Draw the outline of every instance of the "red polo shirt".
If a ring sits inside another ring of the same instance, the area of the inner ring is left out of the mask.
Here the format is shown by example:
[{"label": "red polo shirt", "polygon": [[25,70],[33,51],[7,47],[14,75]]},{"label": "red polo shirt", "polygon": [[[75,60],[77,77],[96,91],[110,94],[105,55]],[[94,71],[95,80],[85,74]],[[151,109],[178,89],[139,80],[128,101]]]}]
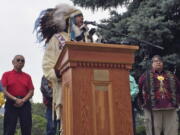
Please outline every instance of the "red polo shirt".
[{"label": "red polo shirt", "polygon": [[18,72],[14,70],[6,72],[5,72],[2,77],[1,81],[3,86],[7,88],[7,90],[11,95],[16,96],[26,96],[29,91],[30,90],[34,90],[34,88],[30,75],[26,74],[28,73],[22,72]]}]

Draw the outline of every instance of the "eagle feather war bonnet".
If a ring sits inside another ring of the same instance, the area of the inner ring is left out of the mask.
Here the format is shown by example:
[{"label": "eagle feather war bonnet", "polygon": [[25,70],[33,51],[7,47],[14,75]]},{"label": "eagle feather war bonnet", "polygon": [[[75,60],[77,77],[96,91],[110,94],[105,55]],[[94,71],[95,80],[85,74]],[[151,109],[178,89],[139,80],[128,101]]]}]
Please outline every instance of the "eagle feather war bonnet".
[{"label": "eagle feather war bonnet", "polygon": [[[74,7],[66,4],[59,4],[54,8],[50,8],[42,11],[36,21],[35,24],[34,30],[37,32],[37,35],[36,35],[39,42],[41,42],[45,40],[45,44],[49,41],[52,36],[56,33],[64,31],[66,29],[68,29],[67,26],[67,22],[70,23],[69,20],[74,17],[78,15],[82,14],[82,12]],[[69,27],[71,26],[68,26]]]}]

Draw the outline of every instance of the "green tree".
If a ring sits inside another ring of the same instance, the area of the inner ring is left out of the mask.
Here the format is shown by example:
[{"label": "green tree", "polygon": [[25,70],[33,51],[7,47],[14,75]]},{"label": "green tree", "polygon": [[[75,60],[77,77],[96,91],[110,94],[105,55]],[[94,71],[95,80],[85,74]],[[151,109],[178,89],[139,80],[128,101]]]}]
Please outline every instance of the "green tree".
[{"label": "green tree", "polygon": [[46,126],[45,110],[45,108],[44,104],[40,103],[32,103],[32,124],[33,122],[32,129],[32,135],[43,135],[45,134]]},{"label": "green tree", "polygon": [[82,7],[91,8],[94,10],[94,9],[101,8],[106,9],[112,7],[117,7],[118,5],[122,5],[127,4],[132,0],[71,0],[74,4]]},{"label": "green tree", "polygon": [[[163,56],[166,62],[166,68],[172,70],[173,72],[176,65],[176,69],[180,69],[180,37],[180,0],[158,0],[160,1],[152,0],[133,0],[132,2],[126,5],[128,10],[122,14],[117,13],[115,10],[110,12],[110,18],[102,20],[99,26],[99,33],[103,36],[104,42],[113,43],[125,43],[134,45],[138,45],[140,48],[135,55],[135,63],[133,66],[133,71],[136,72],[137,79],[145,68],[143,60],[144,60],[145,54],[149,53],[150,57],[155,54],[159,54],[159,55]],[[150,44],[159,46],[164,48],[164,50],[161,50],[155,47],[151,46],[144,42],[148,42]],[[85,1],[78,1],[74,0],[75,4],[78,2],[80,6],[84,6]],[[118,3],[121,1],[117,1],[116,4],[124,5],[124,3]],[[179,77],[180,77],[180,71],[176,70]],[[89,6],[87,7],[94,9],[94,6]],[[114,5],[109,5],[112,7]],[[109,1],[106,3],[105,1],[106,5]]]},{"label": "green tree", "polygon": [[43,117],[42,116],[33,114],[32,117],[33,124],[32,129],[32,135],[44,135],[45,134],[46,124],[46,119]]},{"label": "green tree", "polygon": [[32,103],[32,114],[34,114],[38,115],[42,117],[44,117],[45,113],[45,108],[46,108],[44,104],[40,103]]}]

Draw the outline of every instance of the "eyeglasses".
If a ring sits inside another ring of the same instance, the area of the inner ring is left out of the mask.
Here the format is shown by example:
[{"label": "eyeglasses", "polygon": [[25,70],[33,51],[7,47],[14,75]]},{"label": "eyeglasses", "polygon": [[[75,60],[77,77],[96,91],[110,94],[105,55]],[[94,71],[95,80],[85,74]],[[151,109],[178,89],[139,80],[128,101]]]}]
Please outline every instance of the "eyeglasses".
[{"label": "eyeglasses", "polygon": [[17,62],[21,62],[20,61],[23,63],[26,61],[23,59],[16,59]]}]

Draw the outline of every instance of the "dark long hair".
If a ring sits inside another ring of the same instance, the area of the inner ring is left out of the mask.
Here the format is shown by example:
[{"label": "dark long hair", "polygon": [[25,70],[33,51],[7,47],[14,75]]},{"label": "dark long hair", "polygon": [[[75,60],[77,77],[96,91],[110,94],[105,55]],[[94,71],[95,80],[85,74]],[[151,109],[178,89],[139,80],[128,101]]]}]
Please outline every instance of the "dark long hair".
[{"label": "dark long hair", "polygon": [[52,22],[53,20],[53,14],[55,10],[55,8],[48,8],[50,9],[43,10],[40,14],[36,21],[35,20],[35,24],[34,31],[36,31],[36,35],[38,42],[46,41],[45,42],[45,46],[47,42],[48,44],[48,42],[55,33],[58,33],[58,27]]}]

